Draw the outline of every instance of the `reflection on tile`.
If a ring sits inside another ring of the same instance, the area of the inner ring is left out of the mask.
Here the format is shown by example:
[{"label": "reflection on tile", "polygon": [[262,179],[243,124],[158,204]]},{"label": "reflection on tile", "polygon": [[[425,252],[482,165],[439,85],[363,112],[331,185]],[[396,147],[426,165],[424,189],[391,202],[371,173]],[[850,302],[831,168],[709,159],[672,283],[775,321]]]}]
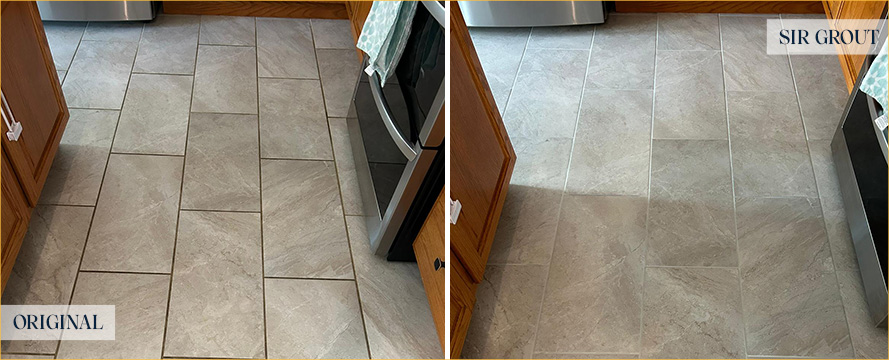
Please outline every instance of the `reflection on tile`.
[{"label": "reflection on tile", "polygon": [[846,215],[831,148],[831,143],[828,139],[818,141],[809,141],[809,148],[811,152],[817,186],[824,218],[827,228],[827,232],[830,243],[833,262],[837,270],[858,271],[858,261],[855,251]]},{"label": "reflection on tile", "polygon": [[739,358],[744,357],[744,338],[737,270],[721,268],[647,268],[646,273],[642,333],[642,358]]},{"label": "reflection on tile", "polygon": [[200,44],[227,45],[243,45],[250,46],[255,45],[256,36],[254,18],[250,17],[220,16],[206,16],[201,16],[200,40]]},{"label": "reflection on tile", "polygon": [[191,111],[196,112],[215,112],[257,114],[257,108],[256,53],[254,48],[222,46],[209,46],[199,45],[194,84],[194,90]]},{"label": "reflection on tile", "polygon": [[304,277],[350,279],[354,278],[334,164],[326,161],[262,160],[262,198],[265,275],[272,277]]},{"label": "reflection on tile", "polygon": [[853,271],[838,271],[837,273],[846,315],[850,326],[851,338],[855,351],[854,358],[881,359],[887,357],[887,332],[885,328],[876,327],[870,315],[860,274]]},{"label": "reflection on tile", "polygon": [[67,71],[59,70],[57,73],[60,85],[61,84],[63,84]]},{"label": "reflection on tile", "polygon": [[719,20],[718,14],[695,14],[673,13],[658,13],[658,50],[721,50]]},{"label": "reflection on tile", "polygon": [[119,111],[70,109],[70,116],[40,198],[40,203],[49,204],[78,205],[95,205],[101,184],[119,115]]},{"label": "reflection on tile", "polygon": [[575,140],[566,191],[569,193],[593,195],[629,195],[646,196],[648,192],[648,178],[650,155],[652,92],[648,90],[591,90],[585,91]]},{"label": "reflection on tile", "polygon": [[499,111],[503,114],[521,62],[530,33],[530,28],[471,28],[470,33],[478,55]]},{"label": "reflection on tile", "polygon": [[535,324],[538,318],[547,274],[547,265],[492,265],[487,267],[482,283],[478,285],[475,305],[462,353],[462,357],[470,359],[475,358],[503,359],[508,358],[528,358],[533,355],[533,339],[536,331]]},{"label": "reflection on tile", "polygon": [[592,55],[589,60],[589,68],[586,80],[586,88],[625,89],[653,89],[657,30],[657,16],[653,14],[609,14],[609,18],[606,23],[597,27],[592,49]]},{"label": "reflection on tile", "polygon": [[87,23],[81,22],[46,22],[43,25],[52,56],[57,70],[67,70],[74,56],[85,29]]},{"label": "reflection on tile", "polygon": [[787,56],[781,55],[767,55],[754,51],[740,51],[734,52],[726,50],[724,54],[725,80],[727,91],[794,91],[793,81],[791,75]]},{"label": "reflection on tile", "polygon": [[[41,206],[35,208],[32,212],[28,231],[23,240],[12,271],[3,293],[2,304],[7,305],[48,305],[67,304],[71,295],[77,273],[83,246],[88,234],[93,209],[85,207]],[[2,341],[2,351],[51,354],[55,352],[58,341]]]},{"label": "reflection on tile", "polygon": [[111,154],[102,187],[81,268],[85,270],[130,271],[168,273],[171,269],[182,174],[182,158],[165,156],[125,155]]},{"label": "reflection on tile", "polygon": [[364,215],[362,197],[360,191],[347,125],[347,120],[340,118],[329,118],[328,120],[336,163],[338,177],[345,215]]},{"label": "reflection on tile", "polygon": [[572,137],[575,129],[575,125],[580,102],[585,61],[589,55],[589,51],[575,50],[558,50],[530,49],[526,51],[518,75],[514,90],[510,96],[510,104],[503,117],[510,136],[540,139],[555,137]]},{"label": "reflection on tile", "polygon": [[541,27],[532,28],[530,37],[527,47],[529,49],[561,49],[584,50],[589,50],[593,38],[594,26],[590,25],[563,26]]},{"label": "reflection on tile", "polygon": [[58,350],[57,358],[94,358],[123,359],[127,358],[140,359],[160,358],[163,346],[164,326],[170,280],[169,275],[125,274],[118,273],[80,273],[71,304],[91,305],[92,304],[115,305],[115,341],[63,341]]},{"label": "reflection on tile", "polygon": [[142,34],[143,26],[143,22],[89,22],[83,35],[83,40],[110,41],[117,41],[138,42]]},{"label": "reflection on tile", "polygon": [[539,324],[535,351],[548,352],[588,352],[631,353],[638,352],[641,302],[647,200],[643,197],[607,197],[566,195],[563,201],[557,236]]},{"label": "reflection on tile", "polygon": [[639,354],[604,354],[582,353],[535,353],[533,357],[535,359],[639,359]]},{"label": "reflection on tile", "polygon": [[128,153],[177,155],[184,155],[189,117],[189,108],[193,78],[189,76],[132,74],[113,147],[113,152]]},{"label": "reflection on tile", "polygon": [[266,298],[268,358],[332,358],[336,359],[353,358],[368,358],[367,344],[362,325],[360,309],[355,283],[348,281],[302,280],[293,279],[265,279]]},{"label": "reflection on tile", "polygon": [[318,49],[317,51],[318,63],[326,108],[328,117],[346,117],[352,102],[352,98],[358,78],[361,73],[360,64],[355,57],[355,50]]},{"label": "reflection on tile", "polygon": [[351,58],[356,61],[355,52],[355,44],[352,36],[350,23],[348,20],[316,19],[311,19],[311,25],[315,47],[319,49],[347,49],[351,50]]},{"label": "reflection on tile", "polygon": [[263,288],[262,279],[260,214],[182,211],[180,217],[173,280],[172,284],[164,356],[212,357],[241,357],[264,358]]},{"label": "reflection on tile", "polygon": [[311,159],[332,161],[333,157],[322,95],[321,84],[318,80],[273,79],[260,79],[260,123],[261,153],[263,158]]},{"label": "reflection on tile", "polygon": [[706,141],[654,140],[653,145],[648,255],[646,265],[687,266],[737,266],[736,244],[734,232],[734,209],[729,152],[727,141],[712,140]]},{"label": "reflection on tile", "polygon": [[185,167],[181,205],[181,209],[252,211],[260,211],[259,160],[259,148],[257,115],[209,114],[193,113],[189,122],[187,155],[185,159]]},{"label": "reflection on tile", "polygon": [[851,355],[852,349],[839,291],[830,258],[830,251],[817,200],[802,198],[775,198],[771,199],[738,199],[738,240],[741,264],[742,287],[747,333],[748,352],[755,355],[844,357]]},{"label": "reflection on tile", "polygon": [[562,197],[562,191],[514,184],[510,184],[509,188],[488,260],[488,264],[530,264],[545,265],[550,262],[559,214],[559,207]]},{"label": "reflection on tile", "polygon": [[658,53],[658,58],[655,103],[654,137],[660,139],[727,139],[723,75],[720,51],[668,51]]},{"label": "reflection on tile", "polygon": [[415,263],[390,262],[373,254],[370,248],[364,217],[347,216],[346,219],[352,252],[354,258],[357,283],[360,294],[371,358],[412,358],[416,359],[441,357],[442,353],[419,271]]},{"label": "reflection on tile", "polygon": [[200,17],[189,15],[171,15],[161,14],[150,23],[146,23],[135,62],[133,72],[180,74],[192,75],[194,70],[200,24]]},{"label": "reflection on tile", "polygon": [[317,79],[319,75],[314,50],[310,21],[306,19],[258,18],[256,22],[257,40],[257,57],[260,77],[271,77]]},{"label": "reflection on tile", "polygon": [[825,55],[821,56],[791,56],[791,63],[800,99],[800,104],[808,138],[814,140],[832,140],[842,117],[849,95],[838,58],[833,55]]},{"label": "reflection on tile", "polygon": [[66,76],[66,80],[62,87],[68,106],[74,108],[120,109],[123,101],[138,44],[129,42],[110,42],[82,41]]}]

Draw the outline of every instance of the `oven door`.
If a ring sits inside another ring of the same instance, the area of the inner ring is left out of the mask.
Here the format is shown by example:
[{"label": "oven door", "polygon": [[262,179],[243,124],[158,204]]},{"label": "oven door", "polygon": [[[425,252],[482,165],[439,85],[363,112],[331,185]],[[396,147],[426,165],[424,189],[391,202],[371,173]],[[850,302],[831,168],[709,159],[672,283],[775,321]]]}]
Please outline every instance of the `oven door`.
[{"label": "oven door", "polygon": [[409,236],[399,234],[407,214],[418,194],[438,152],[443,151],[444,119],[439,119],[444,100],[445,53],[444,28],[427,6],[418,6],[404,52],[392,76],[384,81],[376,75],[360,74],[347,121],[356,169],[372,251],[379,255],[387,255],[397,236]]}]

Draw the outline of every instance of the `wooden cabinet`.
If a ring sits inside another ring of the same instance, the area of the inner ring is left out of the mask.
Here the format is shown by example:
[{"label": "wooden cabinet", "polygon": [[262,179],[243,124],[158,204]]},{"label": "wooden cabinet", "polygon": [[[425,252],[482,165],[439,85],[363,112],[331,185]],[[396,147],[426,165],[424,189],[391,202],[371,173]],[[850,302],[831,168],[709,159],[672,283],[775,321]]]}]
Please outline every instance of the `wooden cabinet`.
[{"label": "wooden cabinet", "polygon": [[451,249],[452,253],[451,278],[451,332],[452,357],[458,357],[462,346],[475,298],[474,294],[478,283],[482,281],[487,260],[502,209],[516,157],[500,115],[495,103],[462,15],[457,4],[452,4],[450,18],[451,99],[450,105],[451,117],[450,146],[451,155],[450,198],[461,203],[462,209],[455,224],[451,225]]},{"label": "wooden cabinet", "polygon": [[[374,1],[348,1],[346,4],[346,11],[350,21],[352,34],[355,42],[357,42],[362,30],[364,22],[368,16]],[[356,49],[360,61],[363,61],[363,52]]]},{"label": "wooden cabinet", "polygon": [[34,2],[5,2],[1,5],[2,27],[2,91],[5,100],[2,110],[7,119],[21,123],[22,131],[18,139],[9,139],[6,134],[9,129],[4,121],[2,128],[2,224],[2,285],[5,286],[27,228],[31,210],[36,205],[50,168],[68,119],[68,112],[37,8]]},{"label": "wooden cabinet", "polygon": [[446,254],[445,249],[445,233],[444,229],[445,219],[444,189],[443,188],[413,245],[418,265],[439,337],[442,349],[445,349],[445,288],[446,284],[445,271]]},{"label": "wooden cabinet", "polygon": [[[885,15],[887,1],[861,1],[839,0],[823,1],[823,8],[834,29],[843,30],[848,27],[841,24],[839,20],[855,19],[860,21],[854,22],[856,27],[871,28],[878,28],[880,19]],[[867,50],[871,45],[867,44],[852,44],[848,45],[838,44],[839,57],[849,92],[853,89],[859,73],[867,55],[859,54],[851,54],[852,51],[861,50],[855,47],[862,47]]]}]

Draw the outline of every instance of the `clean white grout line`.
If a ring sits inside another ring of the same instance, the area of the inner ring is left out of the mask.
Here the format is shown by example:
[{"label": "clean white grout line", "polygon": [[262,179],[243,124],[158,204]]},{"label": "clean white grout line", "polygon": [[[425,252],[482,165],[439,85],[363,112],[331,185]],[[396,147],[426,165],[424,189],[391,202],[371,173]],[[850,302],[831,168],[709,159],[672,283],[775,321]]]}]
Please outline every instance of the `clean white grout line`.
[{"label": "clean white grout line", "polygon": [[647,194],[647,201],[645,223],[645,237],[643,241],[642,268],[642,276],[639,303],[639,330],[638,334],[639,340],[638,351],[641,358],[643,350],[644,316],[645,312],[645,295],[647,272],[648,265],[647,260],[648,253],[650,246],[649,241],[650,225],[651,195],[651,187],[653,176],[654,131],[655,127],[657,84],[657,68],[659,49],[659,14],[656,14],[654,63],[652,77],[652,90],[650,132],[649,157],[649,178]]}]

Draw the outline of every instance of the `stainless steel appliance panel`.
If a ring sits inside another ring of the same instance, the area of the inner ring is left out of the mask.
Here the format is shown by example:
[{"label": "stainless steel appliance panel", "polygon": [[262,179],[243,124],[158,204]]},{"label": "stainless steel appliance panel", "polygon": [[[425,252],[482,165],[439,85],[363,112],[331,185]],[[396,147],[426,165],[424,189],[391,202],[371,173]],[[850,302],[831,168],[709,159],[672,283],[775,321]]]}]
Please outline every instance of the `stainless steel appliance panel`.
[{"label": "stainless steel appliance panel", "polygon": [[38,8],[42,20],[47,21],[145,21],[154,19],[157,13],[157,3],[150,1],[37,1]]},{"label": "stainless steel appliance panel", "polygon": [[458,1],[468,27],[513,27],[536,26],[555,26],[604,23],[606,19],[603,1]]}]

